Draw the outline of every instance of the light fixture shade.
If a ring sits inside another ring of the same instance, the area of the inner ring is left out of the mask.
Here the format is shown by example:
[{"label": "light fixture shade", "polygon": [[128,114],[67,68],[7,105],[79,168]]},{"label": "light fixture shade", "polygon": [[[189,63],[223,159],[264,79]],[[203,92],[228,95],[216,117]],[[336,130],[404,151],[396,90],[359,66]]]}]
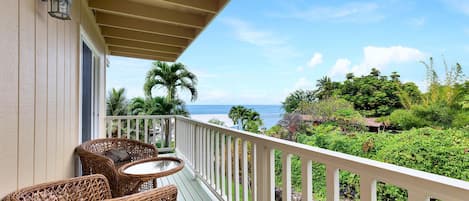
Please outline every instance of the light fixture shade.
[{"label": "light fixture shade", "polygon": [[53,16],[52,17],[64,20],[70,20],[71,18],[71,8],[72,0],[50,0],[49,15]]}]

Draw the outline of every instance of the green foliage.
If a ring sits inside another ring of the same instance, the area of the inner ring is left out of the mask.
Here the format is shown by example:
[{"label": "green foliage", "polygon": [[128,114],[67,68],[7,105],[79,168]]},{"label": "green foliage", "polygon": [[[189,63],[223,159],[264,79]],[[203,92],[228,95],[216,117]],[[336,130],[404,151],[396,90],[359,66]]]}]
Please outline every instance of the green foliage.
[{"label": "green foliage", "polygon": [[288,96],[282,104],[284,109],[287,113],[290,113],[296,110],[301,102],[313,102],[315,99],[315,95],[313,91],[303,90],[296,90]]},{"label": "green foliage", "polygon": [[452,123],[452,127],[458,128],[465,127],[469,126],[469,111],[465,111],[458,113],[454,118],[454,119]]},{"label": "green foliage", "polygon": [[187,110],[183,101],[179,99],[175,99],[171,101],[164,97],[148,97],[144,98],[140,97],[137,97],[132,99],[129,105],[129,113],[133,115],[179,115],[188,116],[189,114]]},{"label": "green foliage", "polygon": [[263,124],[261,117],[260,119],[260,114],[254,110],[249,108],[245,108],[244,106],[237,105],[239,106],[233,106],[230,110],[228,115],[235,125],[240,125],[242,129],[248,131],[258,133],[259,129]]},{"label": "green foliage", "polygon": [[420,128],[428,125],[429,123],[422,119],[418,117],[410,110],[405,110],[401,109],[399,110],[395,110],[389,117],[390,122],[395,126],[401,129],[408,130],[412,128]]},{"label": "green foliage", "polygon": [[319,100],[329,99],[329,98],[333,97],[338,89],[340,89],[341,85],[341,83],[337,82],[333,82],[330,78],[330,77],[325,76],[318,80],[317,79],[316,89],[314,92],[314,96]]},{"label": "green foliage", "polygon": [[370,74],[368,75],[345,80],[340,88],[339,97],[343,98],[352,103],[353,103],[355,109],[359,110],[366,116],[380,116],[389,115],[393,110],[401,108],[402,106],[399,95],[399,89],[401,84],[398,79],[399,75],[395,72],[389,80],[387,76],[380,76],[380,72],[376,69],[373,68]]},{"label": "green foliage", "polygon": [[[337,131],[333,125],[322,125],[314,128],[312,135],[302,134],[298,134],[297,141],[301,143],[366,158],[424,171],[463,180],[469,181],[469,155],[466,151],[469,147],[469,127],[458,129],[439,130],[430,128],[415,129],[397,134],[382,133],[378,135],[374,133],[357,133],[353,135],[344,135]],[[359,176],[346,171],[340,171],[341,196],[351,199],[358,199],[359,195]],[[325,200],[325,170],[323,165],[315,163],[313,166],[313,188],[315,195],[315,200]],[[378,200],[407,200],[407,192],[404,190],[389,184],[378,183]],[[301,181],[301,161],[296,157],[292,157],[292,185],[295,191],[301,191],[301,184],[297,181]],[[276,159],[276,167],[281,168],[281,161]],[[280,159],[280,153],[276,154],[276,158]],[[277,185],[281,184],[279,178]]]},{"label": "green foliage", "polygon": [[353,104],[343,99],[330,98],[328,99],[321,100],[314,102],[306,102],[300,103],[299,107],[297,108],[296,112],[300,114],[311,116],[313,121],[322,123],[331,122],[336,123],[344,132],[363,130],[364,128],[364,122],[363,118],[359,112],[354,109]]},{"label": "green foliage", "polygon": [[192,101],[196,101],[198,93],[196,87],[197,83],[197,79],[196,75],[189,71],[184,64],[180,63],[174,63],[170,65],[164,62],[156,61],[148,72],[145,81],[144,87],[145,95],[151,97],[152,95],[152,90],[156,88],[164,88],[167,93],[166,97],[168,100],[170,102],[177,97],[177,90],[186,90],[190,92]]},{"label": "green foliage", "polygon": [[118,116],[127,115],[127,111],[128,101],[126,97],[125,96],[125,89],[123,88],[117,89],[113,88],[108,92],[108,96],[106,100],[106,106],[107,104],[106,111],[106,115],[111,116]]}]

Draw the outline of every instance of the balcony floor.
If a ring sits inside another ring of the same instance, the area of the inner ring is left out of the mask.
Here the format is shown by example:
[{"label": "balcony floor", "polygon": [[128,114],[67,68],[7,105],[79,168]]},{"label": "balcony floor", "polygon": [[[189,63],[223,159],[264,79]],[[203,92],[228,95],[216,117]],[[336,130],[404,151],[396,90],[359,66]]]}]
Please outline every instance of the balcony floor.
[{"label": "balcony floor", "polygon": [[[159,187],[171,184],[175,184],[178,189],[178,201],[201,201],[216,200],[215,196],[211,194],[211,192],[207,190],[203,187],[201,182],[196,179],[194,179],[192,174],[188,167],[184,167],[184,169],[177,173],[169,176],[160,178],[157,180],[157,184]],[[174,154],[159,155],[162,156],[174,156]]]}]

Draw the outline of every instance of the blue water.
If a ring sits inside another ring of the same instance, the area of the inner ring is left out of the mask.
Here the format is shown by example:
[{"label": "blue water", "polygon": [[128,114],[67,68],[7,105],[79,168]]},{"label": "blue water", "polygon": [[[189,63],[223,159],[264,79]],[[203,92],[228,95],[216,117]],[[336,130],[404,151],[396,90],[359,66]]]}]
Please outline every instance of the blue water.
[{"label": "blue water", "polygon": [[[242,105],[247,108],[253,109],[259,113],[264,124],[263,127],[267,128],[267,129],[277,124],[281,118],[284,111],[281,105]],[[187,105],[187,109],[189,110],[190,114],[228,114],[230,109],[234,105]]]}]

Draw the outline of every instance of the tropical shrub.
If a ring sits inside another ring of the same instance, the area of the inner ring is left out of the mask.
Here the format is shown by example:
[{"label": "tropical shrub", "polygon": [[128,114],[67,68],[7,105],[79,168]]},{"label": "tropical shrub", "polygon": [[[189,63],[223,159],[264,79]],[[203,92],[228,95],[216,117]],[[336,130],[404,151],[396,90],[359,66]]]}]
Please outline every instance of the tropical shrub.
[{"label": "tropical shrub", "polygon": [[313,91],[305,90],[296,90],[286,97],[285,101],[283,102],[282,103],[284,110],[288,113],[290,113],[294,111],[298,108],[299,104],[303,102],[313,102],[315,99],[315,95]]},{"label": "tropical shrub", "polygon": [[408,130],[412,128],[420,128],[428,125],[429,123],[422,119],[416,116],[411,110],[407,110],[399,109],[400,110],[395,110],[389,117],[390,123],[394,126],[401,129]]},{"label": "tropical shrub", "polygon": [[[301,143],[366,158],[424,171],[463,180],[469,181],[469,128],[440,130],[429,128],[414,129],[397,134],[381,133],[383,134],[367,133],[356,133],[353,135],[344,135],[336,130],[330,128],[328,133],[322,133],[328,126],[323,126],[320,132],[316,132],[312,135],[302,134],[298,134],[297,141]],[[340,171],[341,195],[343,198],[354,199],[358,199],[359,195],[359,176],[346,171]],[[378,200],[407,200],[407,192],[391,184],[386,184],[379,182],[377,190]],[[325,170],[322,164],[313,163],[313,190],[315,194],[315,200],[325,200]],[[292,185],[295,191],[301,191],[301,160],[297,157],[292,157]],[[276,159],[276,168],[281,168],[281,161]],[[281,176],[279,176],[277,186],[281,183]],[[277,159],[280,159],[280,155],[276,155]]]}]

